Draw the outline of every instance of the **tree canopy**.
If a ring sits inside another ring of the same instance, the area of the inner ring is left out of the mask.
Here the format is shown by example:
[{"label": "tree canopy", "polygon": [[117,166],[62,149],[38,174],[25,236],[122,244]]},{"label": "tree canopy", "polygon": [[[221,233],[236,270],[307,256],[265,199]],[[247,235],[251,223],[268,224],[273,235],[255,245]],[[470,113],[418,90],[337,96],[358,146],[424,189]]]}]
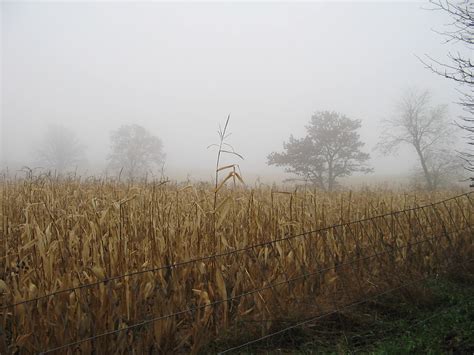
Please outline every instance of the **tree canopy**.
[{"label": "tree canopy", "polygon": [[111,133],[111,152],[108,157],[109,163],[109,168],[115,172],[120,173],[128,179],[132,179],[143,176],[149,172],[151,172],[162,164],[164,160],[163,145],[160,139],[152,134],[143,127],[136,124],[124,125]]},{"label": "tree canopy", "polygon": [[[442,61],[433,58],[427,55],[425,60],[421,60],[428,68],[437,74],[442,76],[459,84],[459,89],[460,96],[459,103],[466,114],[460,117],[458,124],[467,134],[465,138],[468,144],[468,148],[461,153],[461,158],[466,162],[465,167],[469,172],[474,172],[474,154],[473,150],[474,142],[474,63],[472,56],[474,48],[474,1],[442,0],[430,0],[434,10],[442,11],[449,16],[450,22],[439,32],[446,40],[445,42],[451,44],[458,44],[464,51],[448,52],[446,60]],[[474,177],[470,178],[474,183]]]},{"label": "tree canopy", "polygon": [[283,143],[284,151],[280,153],[274,152],[268,156],[268,165],[284,166],[286,172],[295,174],[303,179],[312,183],[325,190],[333,190],[337,185],[337,179],[350,175],[355,172],[369,173],[373,171],[366,164],[371,156],[361,150],[364,146],[357,131],[361,126],[361,121],[352,119],[340,113],[327,111],[321,111],[314,114],[306,127],[307,135],[300,139],[290,136],[289,141]]},{"label": "tree canopy", "polygon": [[450,124],[447,113],[446,105],[432,105],[430,91],[407,90],[402,96],[398,103],[396,111],[392,118],[383,121],[384,129],[377,148],[383,153],[388,154],[394,152],[402,145],[411,146],[416,152],[425,181],[425,187],[431,190],[438,188],[442,180],[441,176],[448,176],[449,170],[454,173],[454,166],[459,167],[459,160],[453,150],[446,147],[453,141],[454,126]]},{"label": "tree canopy", "polygon": [[40,145],[37,154],[39,162],[42,166],[50,170],[54,170],[58,173],[65,173],[68,169],[72,169],[84,159],[84,146],[79,141],[75,133],[71,130],[61,125],[49,125],[45,134],[43,141]]}]

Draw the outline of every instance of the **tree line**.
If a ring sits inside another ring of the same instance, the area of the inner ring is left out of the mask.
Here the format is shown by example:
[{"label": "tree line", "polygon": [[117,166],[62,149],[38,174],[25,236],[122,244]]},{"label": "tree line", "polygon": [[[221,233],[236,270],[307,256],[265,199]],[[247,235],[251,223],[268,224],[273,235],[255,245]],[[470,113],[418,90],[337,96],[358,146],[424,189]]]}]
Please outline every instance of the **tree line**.
[{"label": "tree line", "polygon": [[[408,146],[418,159],[419,167],[413,176],[418,185],[430,190],[437,189],[460,179],[463,163],[452,147],[456,140],[455,127],[449,120],[445,105],[432,105],[430,92],[409,90],[402,96],[392,117],[383,121],[383,131],[375,149],[386,155],[394,153],[402,146]],[[364,144],[361,140],[358,131],[361,127],[361,120],[352,119],[338,112],[322,111],[314,114],[306,127],[307,135],[301,138],[290,136],[288,142],[284,143],[282,152],[273,152],[268,157],[268,164],[284,167],[286,171],[297,176],[302,180],[315,185],[324,190],[334,190],[341,178],[349,176],[356,172],[363,173],[370,173],[374,170],[367,165],[370,155],[363,151]]]},{"label": "tree line", "polygon": [[[467,134],[463,137],[468,146],[458,152],[453,148],[456,138],[453,127],[447,118],[446,106],[440,105],[432,106],[429,92],[408,92],[400,99],[395,116],[384,121],[384,130],[377,148],[385,154],[393,153],[402,145],[409,146],[418,158],[419,165],[415,177],[423,187],[431,190],[436,189],[448,182],[452,182],[458,178],[463,168],[469,172],[474,172],[474,94],[474,62],[472,55],[474,48],[474,1],[430,0],[430,10],[443,12],[450,18],[450,22],[438,33],[444,38],[446,43],[454,43],[467,50],[465,54],[459,52],[447,52],[447,59],[442,60],[425,55],[420,61],[432,72],[458,84],[459,98],[458,103],[465,113],[455,121],[456,126]],[[361,150],[363,146],[356,131],[360,126],[360,121],[352,120],[341,114],[333,112],[321,112],[314,114],[307,129],[307,136],[300,139],[290,137],[288,142],[284,144],[284,153],[271,153],[268,157],[268,164],[286,167],[286,170],[329,190],[333,189],[340,177],[347,176],[356,171],[367,173],[372,171],[365,165],[370,156]],[[474,177],[471,176],[471,187],[474,187]]]},{"label": "tree line", "polygon": [[[386,155],[394,153],[402,146],[408,146],[416,156],[419,164],[413,175],[414,181],[421,187],[432,190],[458,181],[461,174],[463,162],[452,147],[456,140],[455,129],[448,116],[446,105],[432,105],[429,91],[418,91],[410,90],[402,96],[392,117],[383,121],[383,131],[376,149]],[[368,164],[371,155],[363,150],[365,145],[361,140],[359,132],[362,122],[358,119],[352,119],[341,113],[330,111],[320,111],[313,114],[306,128],[306,136],[297,138],[291,135],[283,145],[283,151],[270,153],[267,158],[267,164],[282,167],[294,176],[293,180],[301,180],[325,190],[334,190],[340,183],[340,179],[356,173],[368,174],[374,171]],[[110,133],[110,151],[107,157],[107,171],[111,174],[130,180],[141,177],[162,167],[165,157],[162,140],[138,124],[123,125]],[[84,155],[84,148],[73,132],[63,126],[50,126],[48,130],[43,144],[38,152],[39,163],[46,168],[62,174],[80,164]]]},{"label": "tree line", "polygon": [[[151,133],[142,126],[135,124],[124,125],[111,132],[110,137],[110,151],[107,157],[108,162],[107,169],[108,173],[130,180],[144,176],[148,173],[160,168],[164,162],[165,156],[161,139]],[[84,161],[85,146],[79,140],[72,130],[60,125],[50,125],[47,130],[44,139],[37,153],[38,160],[37,163],[42,167],[59,174],[63,174],[75,168]]]}]

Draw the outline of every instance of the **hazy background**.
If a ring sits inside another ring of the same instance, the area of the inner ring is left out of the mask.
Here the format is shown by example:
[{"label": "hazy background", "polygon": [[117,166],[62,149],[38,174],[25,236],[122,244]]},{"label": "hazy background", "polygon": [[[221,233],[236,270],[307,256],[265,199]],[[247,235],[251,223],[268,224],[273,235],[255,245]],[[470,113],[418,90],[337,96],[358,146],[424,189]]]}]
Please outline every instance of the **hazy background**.
[{"label": "hazy background", "polygon": [[361,137],[371,155],[376,177],[383,179],[403,175],[415,163],[415,157],[403,150],[395,157],[383,157],[372,151],[380,133],[380,120],[392,114],[395,102],[406,87],[415,87],[433,90],[434,103],[447,103],[453,120],[461,111],[454,103],[458,96],[453,83],[428,71],[416,57],[426,54],[443,59],[451,48],[432,29],[442,30],[449,20],[444,13],[424,10],[427,2],[323,2],[290,4],[278,3],[135,3],[131,2],[47,3],[3,2],[1,6],[1,144],[3,164],[12,167],[34,164],[34,153],[48,124],[59,123],[74,130],[86,146],[88,172],[98,172],[103,168],[109,147],[109,132],[123,124],[138,122],[162,139],[166,156],[166,174],[173,178],[211,178],[214,168],[215,152],[205,147],[217,140],[217,127],[231,112],[230,143],[246,158],[240,164],[244,177],[280,181],[283,169],[266,166],[266,156],[272,151],[282,149],[282,142],[292,134],[302,136],[313,111],[334,110],[362,120]]}]

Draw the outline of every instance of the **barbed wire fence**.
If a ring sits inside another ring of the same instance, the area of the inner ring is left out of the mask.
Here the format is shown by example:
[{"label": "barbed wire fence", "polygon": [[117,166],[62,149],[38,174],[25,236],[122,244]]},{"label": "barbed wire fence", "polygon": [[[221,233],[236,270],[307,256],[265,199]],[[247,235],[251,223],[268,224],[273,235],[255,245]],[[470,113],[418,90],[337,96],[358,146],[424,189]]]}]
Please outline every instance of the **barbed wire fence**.
[{"label": "barbed wire fence", "polygon": [[[230,329],[239,322],[255,323],[263,335],[220,351],[224,353],[235,351],[281,334],[389,293],[415,285],[435,275],[472,262],[473,216],[472,192],[441,201],[355,221],[335,225],[186,261],[128,273],[55,291],[28,299],[0,305],[4,330],[8,319],[19,335],[24,331],[24,313],[36,318],[44,317],[50,309],[64,308],[69,322],[67,307],[74,302],[79,305],[75,312],[90,319],[82,331],[53,335],[59,326],[37,330],[37,347],[41,353],[63,352],[69,349],[98,350],[112,349],[113,343],[130,344],[147,337],[161,344],[161,350],[177,348],[166,343],[165,337],[177,329],[206,329],[215,335],[218,328]],[[280,321],[274,315],[289,315],[301,319],[290,326],[277,330],[271,328]],[[94,316],[112,319],[112,330],[94,328]],[[191,341],[180,345],[190,347],[200,333],[196,330],[189,332]],[[136,292],[136,297],[126,290],[145,290],[151,284],[147,292]],[[101,308],[101,314],[93,315],[87,310]],[[148,325],[155,325],[151,335],[146,333]],[[74,339],[72,335],[85,334],[90,329],[89,335]],[[46,337],[49,341],[46,348],[42,342]],[[175,338],[185,335],[175,331]]]},{"label": "barbed wire fence", "polygon": [[[258,343],[289,331],[296,328],[312,323],[331,315],[336,314],[348,309],[374,300],[375,299],[406,288],[428,280],[428,279],[434,275],[430,275],[408,282],[407,282],[400,286],[392,288],[361,300],[353,302],[342,307],[339,307],[332,310],[304,320],[279,330],[252,340],[218,352],[218,354],[223,354],[233,352],[238,350]],[[440,274],[462,266],[472,263],[474,259],[471,259],[467,261],[459,263],[452,263],[450,266],[438,271]],[[438,317],[438,314],[433,315]]]}]

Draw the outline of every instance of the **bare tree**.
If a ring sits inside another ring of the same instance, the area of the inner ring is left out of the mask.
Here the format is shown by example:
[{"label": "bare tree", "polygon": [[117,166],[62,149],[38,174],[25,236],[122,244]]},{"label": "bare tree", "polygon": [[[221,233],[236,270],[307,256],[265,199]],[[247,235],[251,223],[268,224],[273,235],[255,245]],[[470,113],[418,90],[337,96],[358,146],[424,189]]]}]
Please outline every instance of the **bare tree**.
[{"label": "bare tree", "polygon": [[[459,103],[467,114],[461,116],[458,125],[467,132],[466,140],[469,146],[474,146],[474,63],[472,55],[474,48],[474,2],[471,0],[460,1],[440,0],[431,0],[432,10],[441,11],[445,12],[452,20],[447,29],[439,33],[446,38],[446,43],[456,43],[462,45],[467,51],[466,53],[454,52],[448,52],[447,57],[447,61],[440,61],[425,54],[425,59],[421,59],[425,66],[437,74],[454,81],[460,85],[460,99]],[[474,172],[474,156],[472,149],[468,149],[460,154],[466,163],[465,168],[469,171]],[[474,177],[470,179],[474,181]]]},{"label": "bare tree", "polygon": [[164,160],[163,146],[161,140],[157,137],[153,135],[143,127],[135,124],[130,125],[124,125],[111,133],[111,152],[108,157],[109,163],[109,168],[118,173],[122,173],[127,179],[132,180],[137,177],[143,176],[151,170],[155,169],[160,167]]},{"label": "bare tree", "polygon": [[[446,188],[450,187],[455,183],[461,181],[465,178],[464,176],[463,161],[455,151],[444,148],[440,148],[435,151],[429,150],[426,155],[426,164],[431,176],[433,185],[433,189]],[[426,185],[424,170],[417,166],[412,177],[413,184],[418,188]]]},{"label": "bare tree", "polygon": [[268,157],[268,165],[286,166],[286,172],[295,174],[325,190],[333,190],[337,184],[337,179],[350,175],[355,172],[369,173],[373,170],[366,165],[370,155],[361,151],[364,143],[360,141],[360,137],[357,131],[361,126],[361,120],[354,120],[336,112],[323,111],[313,114],[310,123],[306,128],[308,133],[306,137],[299,139],[290,136],[288,143],[284,143],[285,152],[281,153],[272,152]]},{"label": "bare tree", "polygon": [[84,146],[79,141],[77,137],[73,131],[61,125],[50,125],[47,130],[42,143],[37,151],[38,161],[42,166],[48,169],[53,170],[60,174],[65,172],[69,169],[75,168],[84,158]]},{"label": "bare tree", "polygon": [[380,141],[377,147],[382,153],[387,154],[395,152],[399,146],[405,144],[410,146],[416,151],[426,184],[426,187],[431,190],[437,188],[436,172],[434,167],[439,165],[436,161],[437,154],[445,150],[446,145],[452,139],[454,126],[449,123],[445,105],[431,106],[430,103],[431,97],[428,91],[420,92],[409,90],[402,97],[397,106],[397,111],[393,118],[383,121],[384,129]]}]

